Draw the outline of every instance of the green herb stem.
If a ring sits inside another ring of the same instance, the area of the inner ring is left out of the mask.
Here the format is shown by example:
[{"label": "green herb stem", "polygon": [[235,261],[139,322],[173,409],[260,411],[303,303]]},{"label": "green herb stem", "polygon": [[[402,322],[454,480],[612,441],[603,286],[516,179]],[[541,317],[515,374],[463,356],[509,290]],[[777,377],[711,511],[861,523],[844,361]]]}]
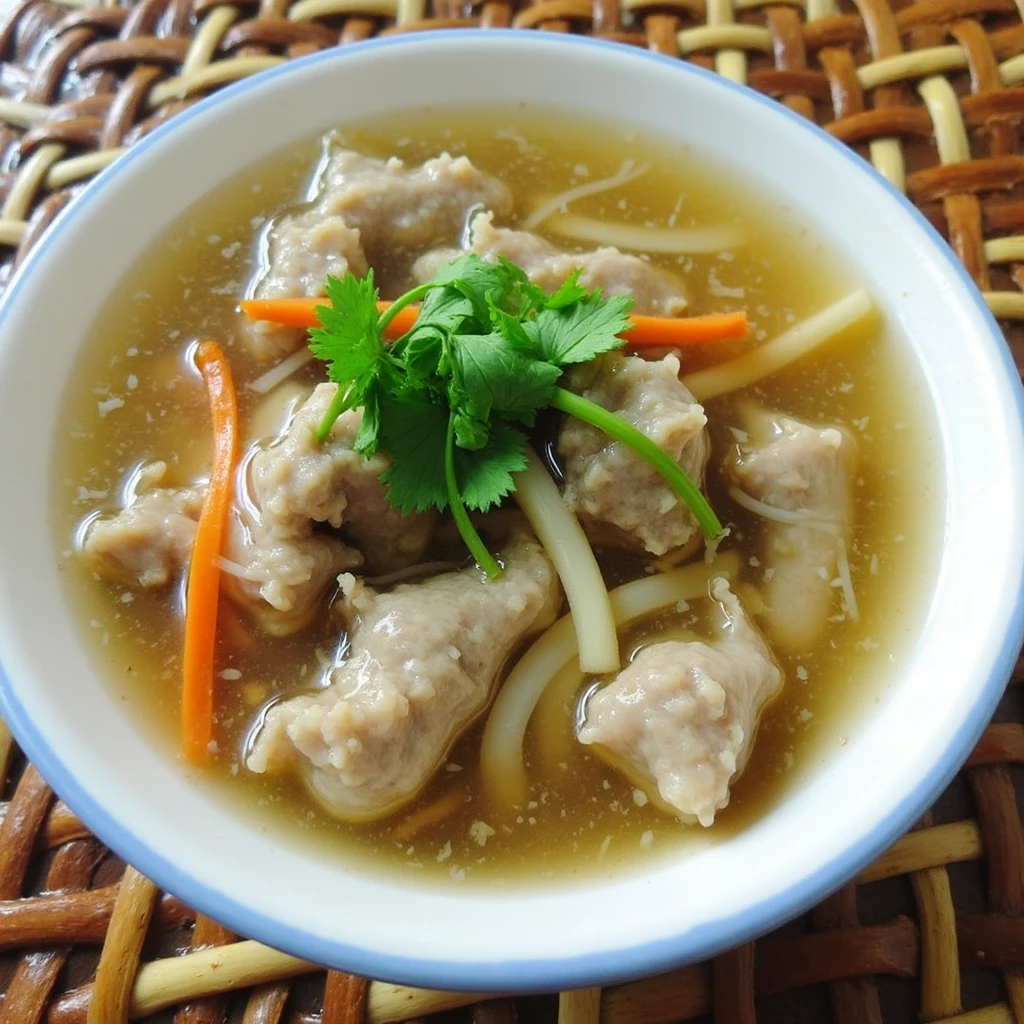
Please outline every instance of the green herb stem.
[{"label": "green herb stem", "polygon": [[559,386],[554,391],[551,406],[587,423],[631,448],[654,468],[690,509],[708,541],[715,541],[724,534],[723,527],[704,496],[682,468],[647,436],[624,419],[599,405]]},{"label": "green herb stem", "polygon": [[388,306],[379,316],[378,323],[378,330],[382,335],[392,320],[401,310],[423,298],[428,292],[438,286],[432,282],[428,282],[405,293]]},{"label": "green herb stem", "polygon": [[349,409],[350,388],[343,388],[340,384],[329,407],[314,434],[317,443],[321,444],[326,440],[338,418]]},{"label": "green herb stem", "polygon": [[502,568],[490,553],[471,521],[461,496],[456,477],[454,460],[455,448],[455,414],[453,410],[449,415],[444,462],[445,482],[449,505],[454,522],[470,553],[489,579],[494,579],[501,575]]}]

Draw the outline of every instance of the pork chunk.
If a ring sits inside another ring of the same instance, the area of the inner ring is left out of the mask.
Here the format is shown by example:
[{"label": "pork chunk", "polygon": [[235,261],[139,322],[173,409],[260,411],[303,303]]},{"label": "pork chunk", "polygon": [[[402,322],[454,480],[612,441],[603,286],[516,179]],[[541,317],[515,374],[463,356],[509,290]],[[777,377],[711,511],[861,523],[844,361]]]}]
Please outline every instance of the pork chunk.
[{"label": "pork chunk", "polygon": [[774,641],[794,654],[809,650],[823,631],[841,593],[845,612],[856,616],[856,604],[849,578],[846,551],[852,524],[852,485],[856,458],[855,443],[847,432],[835,426],[814,426],[789,417],[748,409],[743,417],[749,440],[741,443],[726,469],[738,488],[787,522],[765,519],[762,559],[766,569],[763,593],[770,633]]},{"label": "pork chunk", "polygon": [[363,247],[372,266],[387,257],[393,261],[396,254],[410,256],[428,247],[459,242],[473,207],[484,206],[498,210],[501,215],[508,215],[513,207],[511,194],[504,184],[483,173],[465,156],[452,158],[447,152],[427,161],[419,167],[410,169],[398,157],[383,161],[346,150],[339,150],[328,162],[322,181],[322,204],[326,212],[342,217],[347,224],[360,232]]},{"label": "pork chunk", "polygon": [[[632,538],[651,554],[660,555],[689,543],[698,534],[698,525],[687,508],[649,463],[624,445],[579,420],[568,417],[558,439],[558,450],[565,460],[565,497],[591,532],[603,523]],[[704,410],[679,379],[679,360],[673,353],[656,362],[614,353],[574,369],[569,376],[571,389],[626,419],[671,456],[700,487],[709,453]]]},{"label": "pork chunk", "polygon": [[[248,466],[243,499],[237,503],[228,537],[227,557],[243,569],[231,580],[232,593],[254,612],[267,632],[284,635],[304,625],[339,572],[368,565],[377,571],[389,571],[416,562],[429,542],[434,522],[433,514],[405,516],[386,502],[380,476],[390,463],[381,454],[368,459],[352,448],[361,423],[361,411],[352,409],[338,418],[324,444],[318,443],[314,433],[336,393],[336,384],[320,384],[296,412],[277,439],[256,451]],[[322,524],[343,532],[341,536],[317,529]]]},{"label": "pork chunk", "polygon": [[142,492],[125,508],[114,516],[96,518],[89,527],[82,542],[82,554],[104,575],[146,588],[164,586],[181,570],[190,557],[197,523],[204,497],[204,488],[172,488],[156,487]]},{"label": "pork chunk", "polygon": [[[304,626],[339,573],[366,565],[384,573],[416,562],[430,541],[435,515],[404,516],[386,502],[380,476],[389,463],[383,455],[367,459],[352,449],[362,418],[357,409],[340,416],[324,444],[317,443],[313,434],[336,392],[336,384],[321,384],[300,406],[277,438],[257,448],[240,470],[224,543],[226,591],[272,634],[286,634]],[[188,560],[205,488],[157,488],[144,492],[116,516],[93,524],[83,542],[83,552],[102,568],[133,576],[145,587],[166,584]],[[341,530],[341,534],[322,530],[321,525]]]},{"label": "pork chunk", "polygon": [[717,577],[709,588],[725,619],[715,643],[669,641],[645,646],[612,683],[596,692],[587,703],[578,736],[582,743],[591,745],[650,792],[651,798],[686,822],[710,826],[717,812],[728,805],[730,783],[745,767],[763,706],[781,689],[782,675],[760,633],[754,628],[725,580]]},{"label": "pork chunk", "polygon": [[[363,556],[339,538],[315,533],[309,519],[302,529],[277,532],[271,519],[263,519],[238,501],[230,508],[224,543],[224,590],[236,603],[248,610],[267,632],[282,636],[306,625],[324,593],[340,572],[363,566]],[[163,586],[172,581],[188,564],[205,493],[203,485],[190,488],[156,488],[143,492],[117,514],[97,519],[86,531],[82,544],[82,553],[102,575],[147,588]]]},{"label": "pork chunk", "polygon": [[[522,267],[533,283],[549,292],[555,292],[574,269],[581,269],[580,283],[589,289],[600,288],[604,295],[632,295],[637,313],[664,316],[677,316],[686,310],[687,301],[679,281],[635,256],[623,253],[614,247],[603,247],[590,252],[570,253],[561,251],[539,236],[528,232],[494,227],[494,211],[485,211],[474,216],[470,227],[469,250],[491,260],[503,257]],[[439,264],[459,256],[459,250],[445,250],[426,254],[414,264],[413,277],[420,282],[431,279]]]},{"label": "pork chunk", "polygon": [[350,577],[342,577],[341,611],[349,627],[350,657],[332,672],[329,685],[318,693],[290,698],[269,708],[247,760],[248,768],[257,773],[296,770],[327,809],[340,818],[356,820],[380,817],[411,798],[424,786],[461,733],[489,702],[497,675],[509,655],[524,639],[553,622],[560,600],[559,586],[552,566],[535,540],[520,535],[503,551],[504,574],[488,583],[476,568],[440,575],[421,583],[402,585],[383,595]]},{"label": "pork chunk", "polygon": [[321,600],[341,572],[361,568],[365,562],[362,555],[336,536],[316,532],[310,519],[303,527],[292,532],[276,532],[273,522],[260,519],[237,503],[231,510],[224,548],[227,571],[223,577],[224,590],[239,606],[245,608],[265,631],[273,635],[288,635],[308,624]]},{"label": "pork chunk", "polygon": [[[252,292],[257,299],[324,296],[327,275],[343,278],[348,271],[360,277],[366,274],[368,266],[358,231],[348,226],[341,217],[325,215],[319,204],[312,208],[282,217],[271,226],[265,237],[265,265]],[[303,329],[261,321],[245,322],[251,351],[260,361],[281,358],[300,346],[306,336]]]},{"label": "pork chunk", "polygon": [[252,461],[249,479],[250,492],[264,522],[270,523],[278,536],[304,530],[311,521],[342,529],[347,539],[360,549],[372,571],[387,572],[413,564],[424,552],[432,534],[435,517],[433,513],[406,515],[387,502],[380,476],[391,463],[382,453],[367,458],[352,448],[361,425],[362,411],[353,409],[340,416],[324,444],[317,442],[313,433],[328,410],[338,385],[328,382],[317,386],[276,441],[257,453]]},{"label": "pork chunk", "polygon": [[[286,296],[323,296],[327,274],[342,276],[348,271],[362,277],[369,266],[400,266],[423,248],[458,242],[472,208],[483,204],[507,214],[513,205],[510,193],[502,183],[482,173],[465,157],[454,158],[446,152],[416,168],[407,168],[400,159],[381,160],[340,148],[327,158],[319,177],[315,197],[307,207],[278,219],[268,230],[265,243],[266,264],[253,290],[258,299]],[[259,358],[281,357],[299,346],[305,334],[301,330],[264,323],[249,325],[252,349]]]}]

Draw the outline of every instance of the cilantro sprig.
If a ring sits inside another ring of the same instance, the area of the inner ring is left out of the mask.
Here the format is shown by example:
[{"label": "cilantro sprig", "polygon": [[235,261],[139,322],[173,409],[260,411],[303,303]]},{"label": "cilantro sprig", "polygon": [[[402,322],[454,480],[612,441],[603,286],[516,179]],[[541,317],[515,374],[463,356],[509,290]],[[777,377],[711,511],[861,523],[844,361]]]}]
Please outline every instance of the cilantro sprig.
[{"label": "cilantro sprig", "polygon": [[[623,346],[632,299],[584,289],[574,272],[552,296],[532,284],[522,269],[505,259],[492,263],[471,253],[440,266],[432,280],[405,293],[380,314],[372,270],[364,277],[327,278],[327,305],[316,307],[320,325],[310,331],[310,347],[339,389],[315,435],[323,442],[343,411],[361,407],[364,415],[354,448],[368,456],[381,449],[392,463],[382,476],[390,503],[405,512],[448,509],[471,554],[491,579],[502,571],[472,524],[469,511],[487,511],[515,490],[514,474],[526,468],[526,433],[540,411],[551,406],[583,420],[634,449],[656,469],[691,510],[709,540],[721,536],[723,528],[702,494],[681,468],[642,432],[602,407],[559,386],[565,368]],[[402,308],[421,301],[415,325],[389,346],[384,342],[384,331]]]}]

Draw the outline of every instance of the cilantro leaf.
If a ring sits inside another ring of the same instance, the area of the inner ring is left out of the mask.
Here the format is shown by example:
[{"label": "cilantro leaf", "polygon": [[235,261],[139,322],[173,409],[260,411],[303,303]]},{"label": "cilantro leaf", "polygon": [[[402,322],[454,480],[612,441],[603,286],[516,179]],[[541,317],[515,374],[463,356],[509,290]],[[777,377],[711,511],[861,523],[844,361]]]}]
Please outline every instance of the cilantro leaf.
[{"label": "cilantro leaf", "polygon": [[576,268],[556,291],[551,296],[546,296],[543,302],[538,304],[541,308],[554,309],[560,309],[586,298],[588,294],[586,289],[578,283],[581,270]]},{"label": "cilantro leaf", "polygon": [[[506,259],[486,260],[473,252],[439,266],[432,280],[408,291],[380,314],[372,271],[363,280],[327,278],[327,304],[317,308],[320,325],[311,332],[310,347],[339,388],[315,434],[323,442],[337,417],[346,409],[361,407],[364,415],[353,448],[368,456],[381,449],[392,463],[381,476],[389,503],[407,513],[448,509],[470,553],[491,579],[502,571],[479,535],[468,512],[490,510],[515,490],[514,475],[527,467],[525,427],[533,426],[539,411],[549,407],[568,412],[630,446],[650,462],[694,509],[704,530],[721,529],[705,500],[668,455],[621,418],[557,386],[565,366],[588,361],[625,343],[620,335],[630,327],[631,298],[586,291],[575,270],[551,296],[532,283],[524,270]],[[421,302],[414,325],[388,349],[381,336],[402,308]]]},{"label": "cilantro leaf", "polygon": [[548,363],[531,358],[519,351],[501,334],[462,335],[455,339],[450,350],[453,369],[460,390],[484,417],[493,412],[518,420],[529,426],[533,424],[537,412],[550,403],[555,383],[561,375],[561,369]]},{"label": "cilantro leaf", "polygon": [[490,321],[492,329],[506,339],[512,347],[530,357],[539,358],[536,344],[524,328],[522,319],[492,305],[490,311]]},{"label": "cilantro leaf", "polygon": [[486,449],[478,451],[467,451],[456,447],[455,454],[456,472],[463,501],[467,508],[477,511],[485,511],[498,504],[515,490],[512,475],[525,469],[527,465],[525,450],[528,439],[523,432],[500,420],[492,423],[490,440]]},{"label": "cilantro leaf", "polygon": [[559,366],[590,361],[599,355],[620,347],[626,343],[618,335],[629,328],[628,310],[634,305],[632,298],[625,296],[602,297],[598,289],[584,297],[560,308],[547,308],[538,311],[537,316],[524,322],[524,329],[533,341],[540,357]]},{"label": "cilantro leaf", "polygon": [[423,512],[432,507],[442,510],[447,506],[444,469],[444,456],[449,414],[446,407],[427,396],[406,393],[397,395],[388,394],[380,398],[380,426],[381,446],[391,460],[391,466],[380,476],[388,488],[386,499],[404,513]]},{"label": "cilantro leaf", "polygon": [[338,389],[314,436],[322,443],[326,439],[339,416],[346,410],[362,406],[366,410],[356,442],[356,450],[371,455],[376,447],[378,423],[375,394],[376,383],[387,370],[390,358],[381,342],[377,306],[377,294],[371,269],[362,280],[349,273],[342,280],[328,275],[325,289],[330,306],[316,306],[320,327],[311,329],[309,346],[314,356],[327,363],[327,377],[338,385]]},{"label": "cilantro leaf", "polygon": [[[405,513],[422,512],[432,507],[444,511],[448,506],[444,470],[444,453],[449,412],[444,405],[418,396],[405,395],[399,401],[390,396],[382,400],[381,445],[393,464],[380,477],[388,488],[387,500]],[[495,421],[491,425],[487,448],[472,451],[456,447],[455,453],[456,473],[464,503],[470,509],[484,511],[498,504],[515,489],[511,475],[526,468],[526,435],[504,421]]]},{"label": "cilantro leaf", "polygon": [[450,335],[450,331],[431,323],[424,324],[418,323],[392,346],[392,354],[403,366],[408,373],[423,383],[427,383],[438,375],[446,342]]},{"label": "cilantro leaf", "polygon": [[365,392],[362,408],[362,418],[359,430],[353,444],[353,449],[368,458],[375,453],[378,445],[380,422],[380,387],[375,381]]},{"label": "cilantro leaf", "polygon": [[458,448],[464,450],[480,450],[486,447],[490,438],[490,427],[487,415],[463,404],[454,415],[454,422],[455,442]]},{"label": "cilantro leaf", "polygon": [[378,294],[371,269],[362,280],[349,273],[342,279],[329,276],[326,283],[326,292],[330,305],[316,307],[321,326],[310,330],[309,348],[317,358],[327,363],[328,378],[343,387],[351,386],[354,390],[350,397],[355,405],[361,404],[362,395],[373,380],[386,356],[377,327],[378,317],[377,302]]},{"label": "cilantro leaf", "polygon": [[[505,257],[498,255],[497,261],[507,275],[510,285],[509,290],[511,294],[506,302],[506,307],[509,312],[514,312],[521,319],[533,309],[543,308],[547,300],[547,294],[543,289],[531,282],[525,270]],[[515,302],[516,292],[520,301]]]},{"label": "cilantro leaf", "polygon": [[435,329],[453,331],[459,329],[463,322],[474,317],[475,313],[473,302],[457,288],[446,285],[431,289],[423,299],[413,332],[428,326]]},{"label": "cilantro leaf", "polygon": [[538,289],[531,285],[522,269],[502,258],[492,262],[470,252],[440,266],[432,279],[433,283],[455,290],[471,303],[474,317],[481,326],[489,323],[490,307],[494,305],[520,316],[536,303]]},{"label": "cilantro leaf", "polygon": [[461,341],[461,337],[451,335],[445,342],[443,355],[439,367],[439,373],[446,382],[446,395],[452,418],[454,444],[463,449],[478,450],[485,447],[489,439],[491,408],[486,396],[468,391],[463,385],[462,375],[454,349]]}]

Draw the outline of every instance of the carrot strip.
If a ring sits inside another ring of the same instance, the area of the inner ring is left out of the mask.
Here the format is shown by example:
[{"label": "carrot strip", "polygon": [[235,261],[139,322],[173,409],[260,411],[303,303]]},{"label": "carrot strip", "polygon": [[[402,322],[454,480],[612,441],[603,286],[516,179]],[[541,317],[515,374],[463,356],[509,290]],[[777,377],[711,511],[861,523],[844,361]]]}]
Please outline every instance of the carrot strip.
[{"label": "carrot strip", "polygon": [[283,325],[309,328],[319,326],[316,308],[327,304],[326,298],[284,298],[264,300],[243,300],[240,304],[242,310],[250,320],[270,322]]},{"label": "carrot strip", "polygon": [[634,347],[668,347],[729,339],[744,338],[748,332],[748,319],[745,311],[678,318],[665,318],[633,314],[630,318],[634,327],[625,334],[626,343]]},{"label": "carrot strip", "polygon": [[[689,317],[667,318],[639,315],[631,315],[632,328],[624,336],[628,344],[634,347],[669,347],[744,337],[748,334],[748,319],[745,311]],[[241,308],[249,319],[302,327],[317,327],[319,323],[315,310],[328,301],[321,298],[287,298],[283,299],[248,300],[241,302]],[[412,327],[418,314],[418,308],[411,306],[400,311],[387,327],[386,336],[392,338],[400,337]],[[388,302],[378,302],[378,308],[382,311],[388,307]]]},{"label": "carrot strip", "polygon": [[[328,300],[324,298],[282,298],[284,299],[244,300],[240,304],[243,311],[249,319],[257,321],[266,321],[284,325],[308,328],[317,327],[320,323],[315,310],[328,304]],[[387,327],[385,335],[390,338],[399,338],[412,327],[418,315],[418,307],[411,306],[399,311]],[[390,306],[389,302],[381,301],[377,303],[380,313]]]},{"label": "carrot strip", "polygon": [[221,570],[219,560],[232,489],[232,478],[237,454],[239,430],[237,400],[229,365],[219,345],[205,340],[197,347],[196,360],[209,394],[213,433],[213,461],[207,493],[197,526],[188,576],[184,631],[184,657],[181,713],[184,757],[191,763],[199,763],[206,757],[213,732],[214,656]]},{"label": "carrot strip", "polygon": [[410,814],[393,828],[390,835],[392,839],[398,842],[404,842],[411,838],[423,828],[440,822],[454,814],[465,799],[465,792],[461,787],[449,791],[430,804]]},{"label": "carrot strip", "polygon": [[[417,320],[419,310],[417,306],[407,306],[398,311],[384,330],[384,336],[391,339],[399,338],[410,330]],[[378,302],[378,309],[382,312],[391,304],[387,302]]]}]

